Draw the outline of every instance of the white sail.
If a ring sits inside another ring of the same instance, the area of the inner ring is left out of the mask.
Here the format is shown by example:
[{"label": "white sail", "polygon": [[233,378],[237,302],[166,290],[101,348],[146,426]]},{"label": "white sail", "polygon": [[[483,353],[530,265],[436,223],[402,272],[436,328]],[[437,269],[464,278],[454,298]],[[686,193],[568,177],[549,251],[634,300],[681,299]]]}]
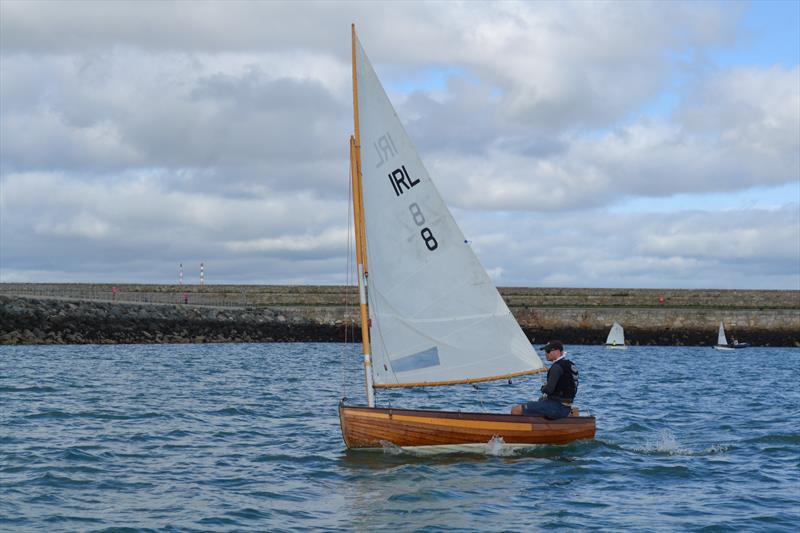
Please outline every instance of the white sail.
[{"label": "white sail", "polygon": [[720,345],[727,345],[728,343],[725,332],[724,327],[722,322],[721,321],[719,328],[717,344]]},{"label": "white sail", "polygon": [[615,346],[625,346],[624,332],[623,328],[618,322],[614,322],[606,340],[606,345]]},{"label": "white sail", "polygon": [[425,169],[361,46],[357,41],[356,62],[359,119],[360,123],[362,182],[368,270],[368,294],[374,385],[378,387],[478,381],[543,370],[542,363],[465,239]]}]

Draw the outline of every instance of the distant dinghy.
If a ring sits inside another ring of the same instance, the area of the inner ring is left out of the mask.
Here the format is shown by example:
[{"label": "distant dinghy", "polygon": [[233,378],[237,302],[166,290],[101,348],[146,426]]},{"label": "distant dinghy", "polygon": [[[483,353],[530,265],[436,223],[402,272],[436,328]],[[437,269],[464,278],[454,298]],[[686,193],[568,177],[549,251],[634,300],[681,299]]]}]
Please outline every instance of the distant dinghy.
[{"label": "distant dinghy", "polygon": [[606,348],[611,349],[626,349],[623,327],[619,323],[615,321],[612,326],[607,338],[605,345]]},{"label": "distant dinghy", "polygon": [[741,343],[737,340],[734,339],[733,341],[729,343],[726,337],[724,326],[721,321],[718,332],[718,338],[717,343],[714,347],[714,349],[723,351],[730,350],[741,349],[750,346],[746,343]]},{"label": "distant dinghy", "polygon": [[375,407],[374,391],[381,388],[439,386],[502,380],[545,371],[545,367],[472,250],[430,178],[355,35],[353,27],[352,42],[354,97],[354,132],[350,144],[356,260],[367,400],[367,406],[339,405],[342,438],[348,448],[381,448],[389,444],[402,447],[435,447],[439,450],[477,446],[482,449],[499,438],[508,445],[561,444],[595,437],[595,418],[591,416],[571,416],[553,421],[540,416]]}]

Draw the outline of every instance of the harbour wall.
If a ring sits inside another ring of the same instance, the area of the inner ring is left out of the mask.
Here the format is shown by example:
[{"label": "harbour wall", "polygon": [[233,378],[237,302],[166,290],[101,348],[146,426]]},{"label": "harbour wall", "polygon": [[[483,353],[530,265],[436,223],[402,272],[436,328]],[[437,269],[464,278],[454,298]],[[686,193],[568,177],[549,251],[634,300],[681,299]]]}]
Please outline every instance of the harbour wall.
[{"label": "harbour wall", "polygon": [[[93,284],[0,284],[0,344],[231,342],[275,342],[360,340],[357,310],[357,291],[352,287],[333,286],[177,285]],[[723,322],[730,337],[759,346],[800,346],[800,291],[519,288],[500,288],[500,292],[530,340],[539,344],[555,337],[572,344],[602,344],[614,320],[623,325],[630,345],[714,345],[719,322]]]}]

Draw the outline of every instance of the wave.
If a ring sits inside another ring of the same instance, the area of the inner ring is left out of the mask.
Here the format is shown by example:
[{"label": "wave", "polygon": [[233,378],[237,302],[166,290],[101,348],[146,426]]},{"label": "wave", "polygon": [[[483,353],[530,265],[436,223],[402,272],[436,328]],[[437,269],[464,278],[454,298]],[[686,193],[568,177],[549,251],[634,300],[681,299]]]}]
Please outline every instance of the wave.
[{"label": "wave", "polygon": [[800,444],[800,434],[792,434],[777,433],[773,434],[769,434],[743,441],[749,444]]},{"label": "wave", "polygon": [[126,414],[118,412],[104,411],[91,411],[67,412],[56,409],[42,411],[24,416],[28,419],[56,419],[79,418],[84,418],[104,420],[129,420],[159,418],[169,416],[164,413],[150,412]]},{"label": "wave", "polygon": [[74,447],[72,448],[67,448],[62,455],[63,459],[71,461],[100,462],[116,458],[115,455],[109,451],[104,451],[97,454],[93,454],[79,447]]},{"label": "wave", "polygon": [[64,412],[59,410],[48,410],[24,416],[29,419],[68,418],[74,415],[73,414]]},{"label": "wave", "polygon": [[227,513],[228,515],[239,518],[248,519],[255,519],[268,518],[270,515],[270,513],[251,508],[243,508],[238,510]]},{"label": "wave", "polygon": [[24,387],[6,386],[0,386],[0,393],[49,393],[58,392],[57,388],[46,386],[32,386]]},{"label": "wave", "polygon": [[237,416],[244,415],[248,416],[257,414],[255,412],[249,409],[242,407],[227,407],[220,409],[211,411],[207,411],[204,413],[209,415],[224,416]]},{"label": "wave", "polygon": [[81,479],[74,478],[67,476],[55,474],[49,471],[20,483],[20,485],[39,485],[49,487],[81,487],[91,485],[95,483],[93,480]]}]

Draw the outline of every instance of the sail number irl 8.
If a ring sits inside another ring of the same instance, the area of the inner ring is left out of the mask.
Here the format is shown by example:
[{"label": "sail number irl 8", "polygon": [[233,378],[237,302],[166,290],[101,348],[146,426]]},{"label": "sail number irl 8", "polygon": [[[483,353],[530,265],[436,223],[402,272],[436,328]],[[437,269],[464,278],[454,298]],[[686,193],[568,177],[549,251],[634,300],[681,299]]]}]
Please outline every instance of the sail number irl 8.
[{"label": "sail number irl 8", "polygon": [[[400,196],[420,183],[420,178],[415,179],[411,178],[405,166],[402,165],[387,175],[396,196]],[[438,248],[438,243],[429,228],[425,226],[425,218],[418,204],[415,202],[409,205],[409,210],[416,225],[421,228],[420,234],[423,239],[428,250],[433,251]]]},{"label": "sail number irl 8", "polygon": [[438,247],[438,243],[428,227],[423,227],[425,223],[425,219],[418,204],[416,202],[409,205],[409,210],[416,225],[421,228],[420,234],[429,250],[434,252]]}]

